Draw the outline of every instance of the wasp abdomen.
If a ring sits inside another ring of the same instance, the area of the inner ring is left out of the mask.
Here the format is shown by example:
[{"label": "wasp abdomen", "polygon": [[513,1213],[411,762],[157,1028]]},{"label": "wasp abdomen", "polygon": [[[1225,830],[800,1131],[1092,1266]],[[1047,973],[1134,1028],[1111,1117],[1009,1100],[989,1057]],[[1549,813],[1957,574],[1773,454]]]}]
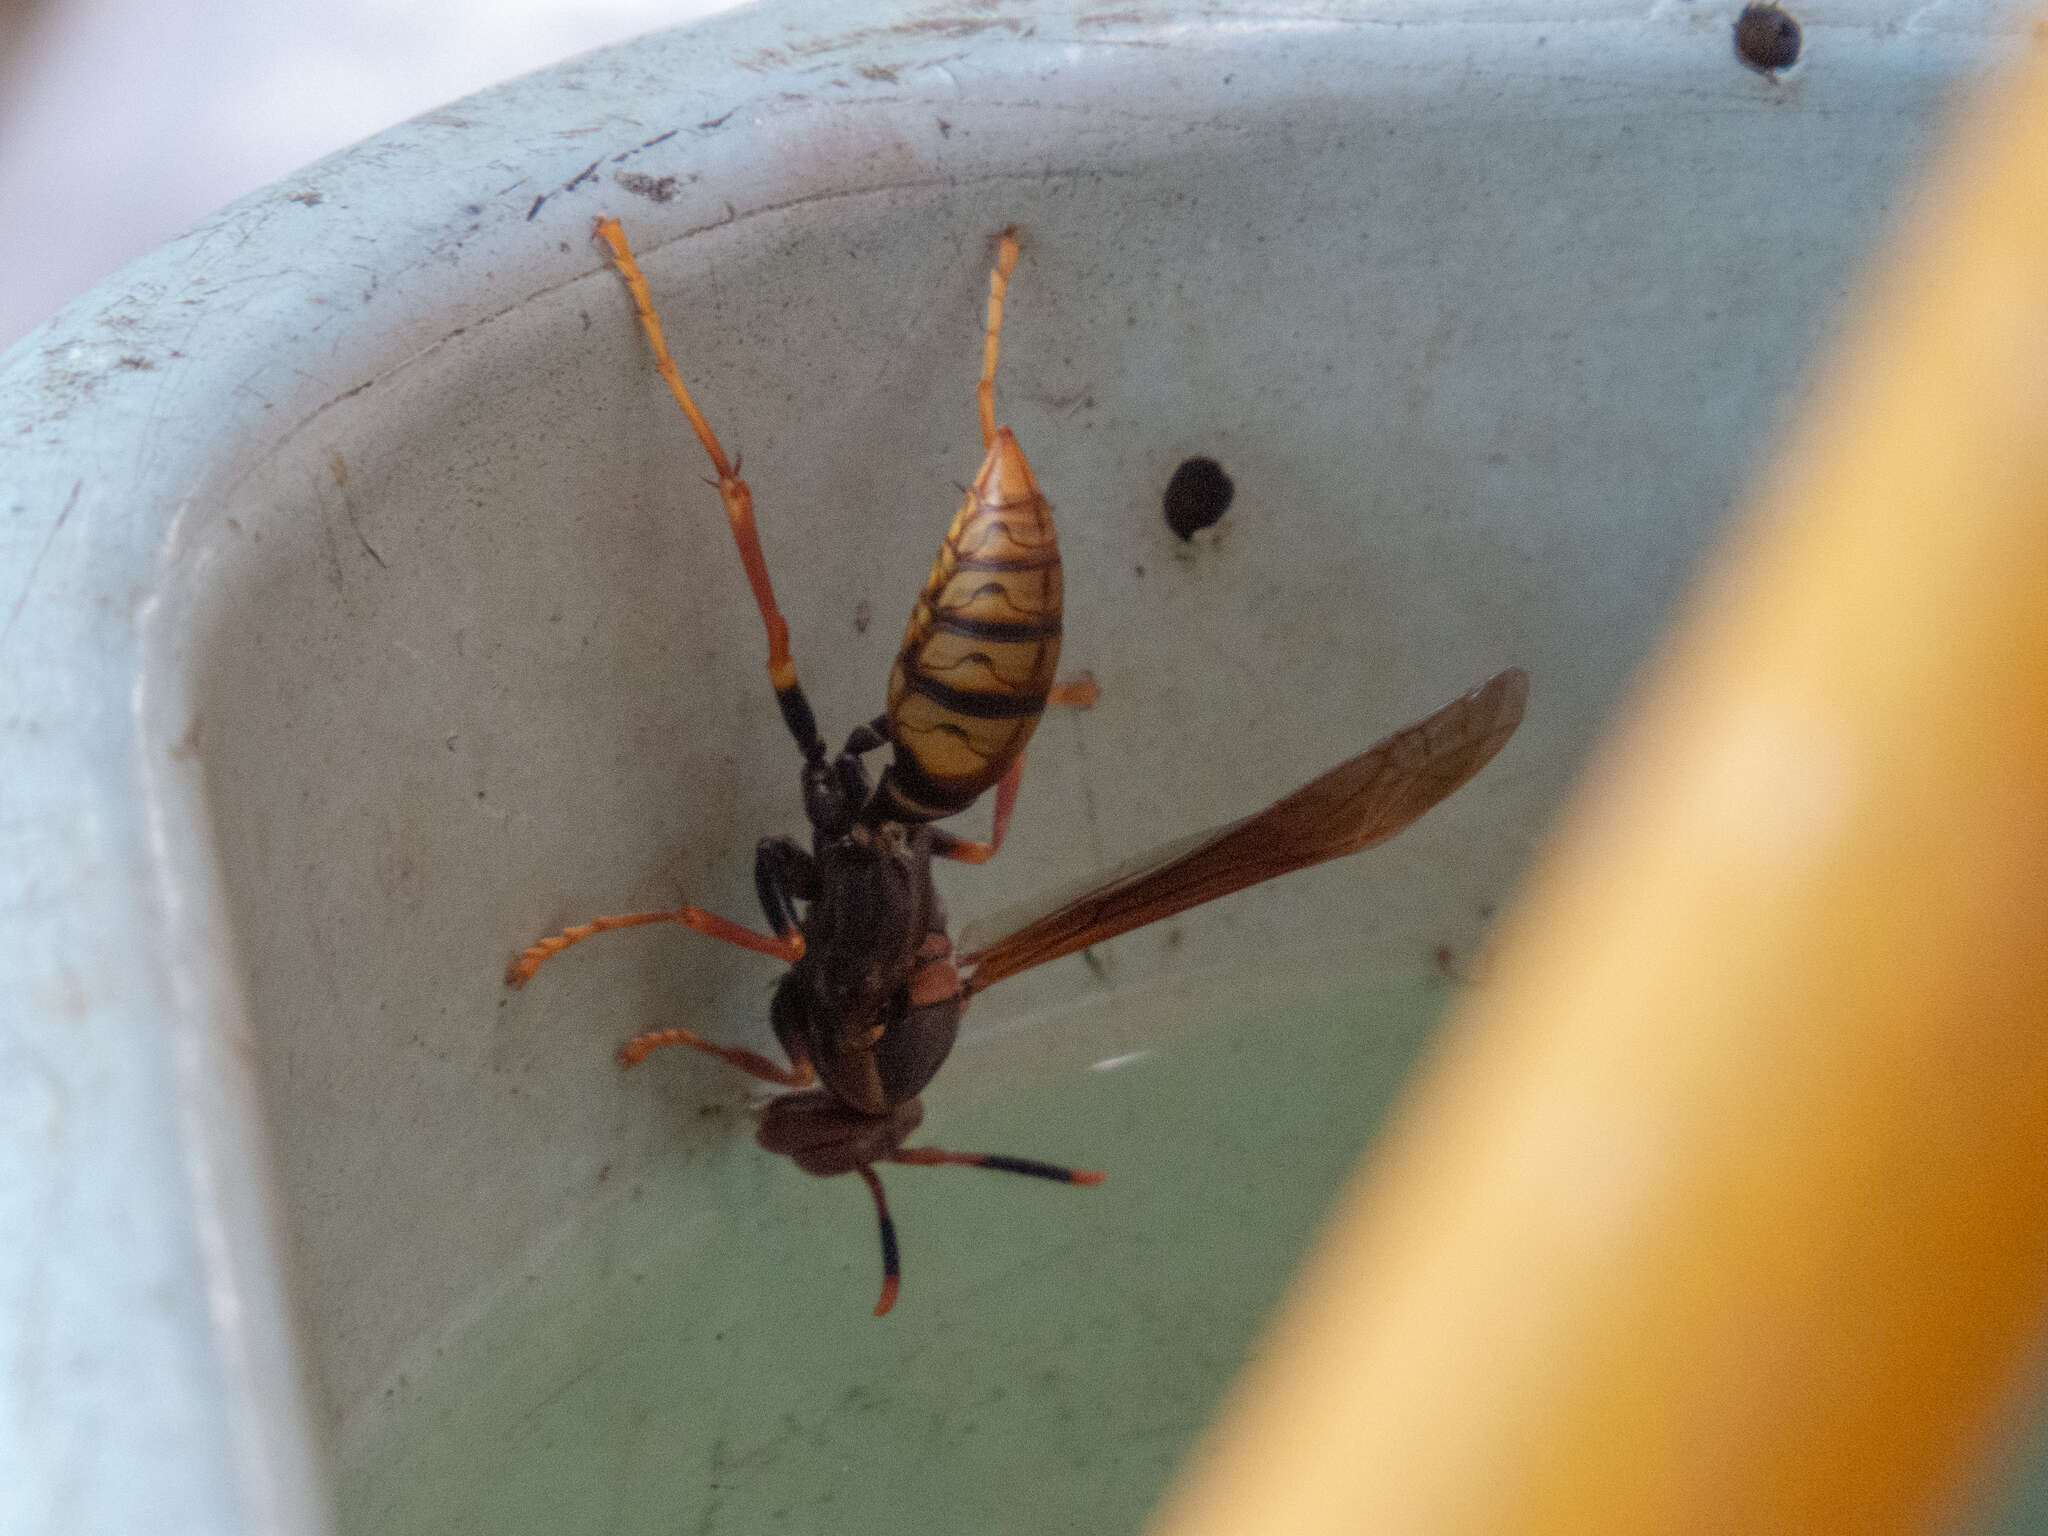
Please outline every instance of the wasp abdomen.
[{"label": "wasp abdomen", "polygon": [[879,791],[889,818],[920,823],[959,812],[998,781],[1021,754],[1046,704],[1057,670],[1061,636],[1062,574],[1051,510],[1010,430],[997,435],[938,553],[910,620],[889,682],[887,719],[896,754]]}]

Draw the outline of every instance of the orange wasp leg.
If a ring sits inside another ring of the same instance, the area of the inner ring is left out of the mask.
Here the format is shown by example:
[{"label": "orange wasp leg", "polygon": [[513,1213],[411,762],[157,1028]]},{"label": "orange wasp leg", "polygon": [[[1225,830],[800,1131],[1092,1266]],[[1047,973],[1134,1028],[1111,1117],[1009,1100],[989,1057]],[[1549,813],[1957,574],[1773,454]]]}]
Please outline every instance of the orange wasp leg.
[{"label": "orange wasp leg", "polygon": [[[986,842],[962,839],[941,829],[934,828],[933,853],[937,856],[973,864],[987,863],[999,850],[1004,840],[1020,790],[1024,758],[1020,753],[997,785],[991,838]],[[1047,704],[1080,709],[1091,708],[1100,698],[1100,688],[1091,674],[1084,672],[1056,685],[1048,693]]]},{"label": "orange wasp leg", "polygon": [[807,758],[823,759],[826,750],[799,682],[789,645],[789,626],[777,606],[753,515],[751,491],[728,458],[706,419],[684,384],[669,351],[645,280],[617,219],[598,218],[594,234],[607,245],[614,263],[629,289],[636,311],[654,352],[658,370],[710,458],[718,477],[718,489],[738,551],[768,635],[770,677],[787,723]]},{"label": "orange wasp leg", "polygon": [[1050,689],[1047,698],[1048,706],[1058,706],[1085,710],[1091,708],[1100,700],[1101,688],[1091,673],[1084,671],[1067,680],[1057,683]]},{"label": "orange wasp leg", "polygon": [[764,1055],[743,1047],[721,1045],[707,1040],[688,1029],[673,1028],[644,1034],[624,1042],[617,1050],[618,1058],[626,1068],[636,1066],[655,1050],[675,1045],[683,1045],[715,1057],[743,1072],[780,1086],[799,1089],[811,1086],[816,1080],[813,1065],[806,1056],[793,1056],[793,1066],[784,1067]]},{"label": "orange wasp leg", "polygon": [[525,986],[546,959],[596,934],[617,929],[672,921],[714,938],[795,964],[805,951],[801,932],[793,928],[779,937],[761,934],[701,908],[686,904],[679,909],[601,916],[539,941],[519,953],[508,968],[507,983],[516,988]]},{"label": "orange wasp leg", "polygon": [[991,273],[982,371],[977,386],[977,396],[984,450],[993,447],[997,430],[994,409],[993,384],[999,353],[999,340],[1008,282],[1019,255],[1019,247],[1014,226],[1001,233],[997,263]]},{"label": "orange wasp leg", "polygon": [[1024,761],[1021,753],[1012,763],[997,785],[991,838],[987,842],[962,839],[942,829],[933,828],[933,855],[971,864],[981,864],[990,860],[1003,844],[1019,792]]}]

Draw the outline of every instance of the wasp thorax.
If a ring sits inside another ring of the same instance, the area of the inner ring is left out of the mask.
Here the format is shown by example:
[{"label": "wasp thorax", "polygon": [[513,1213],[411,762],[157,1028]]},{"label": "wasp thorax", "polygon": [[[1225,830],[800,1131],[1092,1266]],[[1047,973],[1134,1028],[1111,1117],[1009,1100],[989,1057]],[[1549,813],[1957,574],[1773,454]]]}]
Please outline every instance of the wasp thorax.
[{"label": "wasp thorax", "polygon": [[902,827],[889,824],[879,828],[856,825],[820,853],[821,895],[806,923],[813,973],[834,1006],[858,1015],[879,1007],[905,984],[922,914],[918,885]]},{"label": "wasp thorax", "polygon": [[802,773],[802,791],[807,820],[819,834],[830,837],[844,835],[852,826],[871,795],[868,777],[858,757],[850,753],[843,753],[832,762],[819,761],[806,763]]}]

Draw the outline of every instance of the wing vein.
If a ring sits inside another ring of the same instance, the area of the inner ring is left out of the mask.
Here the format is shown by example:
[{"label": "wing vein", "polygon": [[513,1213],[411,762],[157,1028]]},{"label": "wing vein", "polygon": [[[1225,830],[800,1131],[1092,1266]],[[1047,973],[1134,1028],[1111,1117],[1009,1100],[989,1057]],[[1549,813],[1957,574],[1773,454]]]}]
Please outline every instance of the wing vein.
[{"label": "wing vein", "polygon": [[996,981],[1291,871],[1365,849],[1403,830],[1478,773],[1513,735],[1525,712],[1529,679],[1521,668],[1510,668],[1250,817],[1155,850],[1084,886],[995,919],[962,935],[963,965],[972,967],[967,990],[977,993]]}]

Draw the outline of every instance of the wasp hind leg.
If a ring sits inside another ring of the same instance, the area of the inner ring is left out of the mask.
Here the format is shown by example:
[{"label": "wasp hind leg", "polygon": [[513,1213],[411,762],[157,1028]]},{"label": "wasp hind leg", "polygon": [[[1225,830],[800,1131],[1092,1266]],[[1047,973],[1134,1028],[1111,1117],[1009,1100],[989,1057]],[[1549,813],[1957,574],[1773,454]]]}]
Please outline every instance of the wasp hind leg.
[{"label": "wasp hind leg", "polygon": [[1085,710],[1093,707],[1100,700],[1101,688],[1091,672],[1083,671],[1055,684],[1048,692],[1047,705]]},{"label": "wasp hind leg", "polygon": [[[1020,752],[997,785],[991,836],[987,842],[964,839],[942,829],[933,828],[933,853],[956,861],[977,864],[988,862],[999,850],[1005,838],[1021,786],[1024,758]],[[1100,688],[1091,673],[1082,672],[1052,687],[1048,694],[1046,704],[1079,709],[1091,708],[1100,698]]]},{"label": "wasp hind leg", "polygon": [[988,841],[963,839],[941,828],[932,828],[932,850],[934,855],[961,862],[980,864],[989,861],[999,850],[1005,838],[1020,788],[1024,759],[1021,753],[1012,763],[996,787],[991,837]]},{"label": "wasp hind leg", "polygon": [[751,493],[683,382],[668,349],[646,282],[617,219],[597,219],[594,234],[607,246],[613,262],[628,287],[640,321],[655,355],[657,368],[711,460],[717,475],[717,486],[740,557],[767,632],[769,673],[785,722],[808,762],[823,761],[827,751],[798,678],[790,651],[788,626],[776,603],[752,511]]},{"label": "wasp hind leg", "polygon": [[1017,260],[1020,248],[1014,225],[1000,233],[996,267],[991,270],[982,370],[977,386],[977,399],[984,449],[994,446],[997,429],[994,408],[993,389],[1008,282]]}]

